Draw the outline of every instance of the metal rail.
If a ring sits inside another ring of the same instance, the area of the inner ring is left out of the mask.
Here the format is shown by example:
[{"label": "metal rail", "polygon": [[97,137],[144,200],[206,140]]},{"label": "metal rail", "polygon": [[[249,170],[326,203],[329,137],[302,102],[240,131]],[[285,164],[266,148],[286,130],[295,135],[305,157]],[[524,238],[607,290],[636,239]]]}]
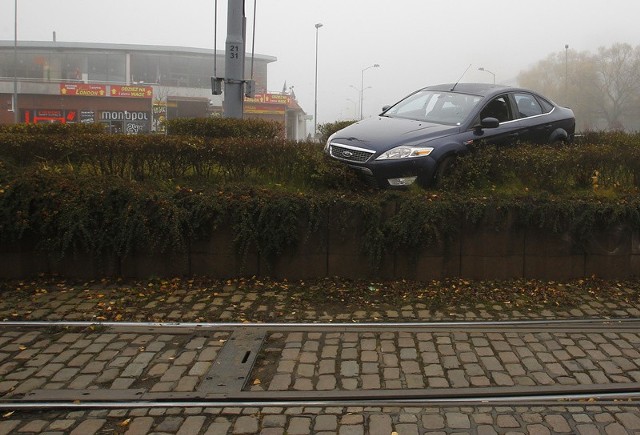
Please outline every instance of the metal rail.
[{"label": "metal rail", "polygon": [[416,322],[367,322],[335,323],[329,322],[307,323],[291,322],[269,323],[209,322],[129,322],[107,321],[0,321],[0,327],[66,327],[71,328],[102,327],[123,329],[128,328],[138,329],[153,328],[199,329],[210,329],[227,330],[240,328],[251,329],[267,329],[271,331],[297,331],[301,330],[317,332],[326,330],[355,332],[360,331],[371,332],[393,330],[411,331],[429,329],[462,330],[489,330],[494,331],[519,329],[572,331],[597,330],[628,330],[636,333],[640,328],[640,318],[589,318],[581,319],[524,320],[484,321],[452,321]]},{"label": "metal rail", "polygon": [[262,395],[258,397],[248,392],[245,397],[231,400],[227,399],[219,400],[195,397],[191,398],[175,398],[170,394],[164,396],[158,395],[155,399],[125,400],[87,400],[80,394],[68,400],[44,401],[17,400],[0,402],[0,409],[7,410],[88,409],[181,408],[206,407],[220,408],[229,407],[351,407],[454,406],[467,406],[537,405],[611,405],[638,404],[640,400],[640,391],[637,384],[619,388],[610,386],[605,389],[593,386],[594,392],[581,392],[570,389],[559,390],[555,392],[543,389],[539,394],[508,394],[498,391],[468,396],[455,394],[423,397],[409,390],[397,395],[382,392],[378,395],[366,392],[369,397],[351,392],[324,398],[322,392],[312,392],[315,398],[305,397],[297,397],[281,392],[271,392],[269,398]]},{"label": "metal rail", "polygon": [[382,406],[467,405],[534,404],[583,404],[587,403],[610,404],[638,403],[640,399],[640,383],[625,383],[520,387],[489,387],[382,390],[282,391],[245,391],[244,384],[249,375],[267,333],[288,331],[319,332],[353,332],[490,331],[524,332],[537,331],[568,333],[573,332],[629,332],[637,334],[640,329],[640,318],[604,319],[585,319],[521,320],[515,321],[413,322],[389,323],[373,322],[351,323],[232,323],[134,322],[8,321],[0,322],[0,328],[104,328],[114,331],[190,334],[196,331],[232,331],[231,336],[220,352],[213,368],[204,378],[198,391],[182,393],[176,392],[149,392],[143,389],[131,390],[35,390],[20,398],[0,399],[0,410],[87,409],[106,408],[115,409],[183,407],[257,407],[274,406],[279,407]]}]

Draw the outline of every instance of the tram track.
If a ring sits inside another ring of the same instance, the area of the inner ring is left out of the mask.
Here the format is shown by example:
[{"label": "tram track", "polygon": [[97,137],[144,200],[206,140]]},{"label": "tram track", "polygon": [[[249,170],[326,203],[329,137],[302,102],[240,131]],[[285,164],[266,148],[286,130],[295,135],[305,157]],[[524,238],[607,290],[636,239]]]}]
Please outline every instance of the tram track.
[{"label": "tram track", "polygon": [[637,334],[640,329],[640,318],[617,319],[569,319],[474,322],[330,323],[252,323],[126,322],[14,321],[0,322],[0,330],[25,331],[44,329],[87,330],[89,334],[112,333],[194,336],[226,331],[229,335],[208,372],[202,378],[196,391],[184,392],[175,391],[157,392],[142,388],[108,389],[97,386],[81,389],[34,389],[19,397],[0,397],[0,410],[91,409],[109,408],[114,409],[181,407],[273,407],[388,406],[538,404],[603,403],[610,404],[636,402],[640,399],[640,382],[617,382],[583,385],[552,385],[437,388],[368,389],[346,390],[342,389],[299,391],[253,391],[249,384],[256,360],[265,345],[265,338],[271,334],[301,333],[310,334],[362,334],[481,333],[526,334],[537,332],[551,334]]},{"label": "tram track", "polygon": [[421,322],[352,322],[348,323],[320,322],[301,323],[297,322],[268,323],[226,322],[135,322],[113,321],[0,321],[0,328],[13,327],[37,328],[43,327],[78,328],[97,327],[127,329],[131,331],[137,331],[144,330],[151,331],[157,328],[174,331],[215,329],[224,330],[241,328],[252,329],[267,329],[271,331],[316,331],[375,332],[394,330],[401,331],[442,330],[471,331],[536,331],[540,330],[570,332],[568,331],[637,332],[640,328],[640,318],[587,318],[583,319],[516,320],[484,321],[443,321]]}]

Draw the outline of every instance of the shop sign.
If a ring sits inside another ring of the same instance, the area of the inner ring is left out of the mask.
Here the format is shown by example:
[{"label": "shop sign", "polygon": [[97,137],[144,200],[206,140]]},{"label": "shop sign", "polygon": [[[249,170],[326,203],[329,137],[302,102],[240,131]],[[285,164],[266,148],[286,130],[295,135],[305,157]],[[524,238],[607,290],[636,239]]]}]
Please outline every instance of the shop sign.
[{"label": "shop sign", "polygon": [[125,133],[128,134],[140,134],[146,132],[148,129],[148,125],[144,123],[130,122],[126,122],[125,125]]},{"label": "shop sign", "polygon": [[286,107],[287,106],[275,104],[260,104],[246,103],[244,106],[244,112],[248,114],[255,114],[280,115],[284,116]]},{"label": "shop sign", "polygon": [[85,84],[66,84],[62,83],[60,86],[60,94],[67,96],[92,96],[103,97],[107,95],[106,85]]},{"label": "shop sign", "polygon": [[114,85],[110,85],[110,95],[114,97],[123,97],[146,98],[151,98],[153,94],[153,89],[151,86],[125,85],[127,86]]},{"label": "shop sign", "polygon": [[77,110],[44,109],[38,109],[34,110],[24,110],[24,123],[72,123],[77,121]]},{"label": "shop sign", "polygon": [[256,94],[254,98],[245,98],[245,102],[260,103],[266,103],[288,105],[291,103],[291,95],[276,94],[272,94],[266,93],[268,94]]},{"label": "shop sign", "polygon": [[100,121],[142,121],[146,122],[150,121],[150,116],[149,112],[145,112],[141,111],[140,112],[132,111],[103,111],[100,115]]},{"label": "shop sign", "polygon": [[81,110],[80,113],[80,122],[83,123],[94,123],[95,121],[95,112],[90,110]]},{"label": "shop sign", "polygon": [[167,127],[163,124],[167,116],[167,103],[157,100],[153,102],[152,111],[153,109],[153,116],[152,131],[159,132],[165,132]]}]

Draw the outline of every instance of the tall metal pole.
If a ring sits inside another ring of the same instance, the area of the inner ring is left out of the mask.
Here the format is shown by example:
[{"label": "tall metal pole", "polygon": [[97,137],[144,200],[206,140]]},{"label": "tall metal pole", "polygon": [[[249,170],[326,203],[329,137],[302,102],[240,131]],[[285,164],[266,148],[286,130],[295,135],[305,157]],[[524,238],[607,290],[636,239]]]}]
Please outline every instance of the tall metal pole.
[{"label": "tall metal pole", "polygon": [[315,141],[317,134],[317,110],[318,88],[318,36],[319,30],[323,25],[322,23],[318,23],[314,25],[316,30],[315,47],[315,85],[314,108],[314,121],[313,138]]},{"label": "tall metal pole", "polygon": [[227,30],[226,49],[224,101],[223,105],[224,117],[242,119],[243,115],[244,95],[243,97],[244,81],[245,49],[245,32],[246,26],[245,7],[245,0],[228,0],[228,15]]},{"label": "tall metal pole", "polygon": [[362,69],[361,74],[361,78],[360,99],[360,118],[362,121],[363,117],[363,103],[364,89],[365,91],[364,84],[364,72],[369,69],[372,68],[377,68],[381,66],[379,64],[375,64],[370,66],[363,69]]},{"label": "tall metal pole", "polygon": [[17,85],[17,34],[17,21],[18,11],[17,6],[18,2],[15,0],[14,3],[14,78],[13,89],[12,106],[14,113],[14,122],[15,124],[19,123],[18,96]]},{"label": "tall metal pole", "polygon": [[568,55],[568,51],[569,45],[565,44],[565,95],[565,104],[568,105]]}]

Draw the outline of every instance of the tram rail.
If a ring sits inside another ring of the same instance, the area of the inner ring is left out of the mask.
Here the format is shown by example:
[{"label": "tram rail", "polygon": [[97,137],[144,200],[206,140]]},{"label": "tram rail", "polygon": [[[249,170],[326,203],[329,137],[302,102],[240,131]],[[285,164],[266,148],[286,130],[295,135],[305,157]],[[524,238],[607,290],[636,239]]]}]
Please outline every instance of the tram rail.
[{"label": "tram rail", "polygon": [[115,321],[0,321],[0,328],[13,327],[23,327],[27,328],[42,327],[61,327],[72,328],[103,327],[135,330],[160,328],[180,330],[211,329],[220,329],[224,330],[241,328],[250,329],[267,329],[271,331],[339,331],[354,332],[405,331],[433,330],[480,331],[506,331],[516,330],[521,332],[526,330],[565,331],[596,331],[637,332],[640,327],[640,318],[587,318],[583,319],[551,319],[529,320],[471,321],[394,322],[352,322],[348,323],[330,322],[311,322],[307,323],[291,322],[272,323],[224,322],[137,322]]},{"label": "tram rail", "polygon": [[173,334],[177,335],[221,331],[228,331],[231,335],[210,371],[204,378],[199,391],[187,392],[153,392],[140,388],[113,390],[96,388],[82,389],[35,390],[16,398],[0,397],[0,409],[13,410],[80,409],[110,408],[114,409],[188,407],[277,407],[382,406],[467,405],[604,403],[609,404],[636,403],[640,398],[640,382],[628,382],[580,385],[493,386],[487,387],[447,388],[362,389],[351,391],[335,389],[328,391],[250,391],[246,384],[267,334],[283,332],[359,333],[412,332],[492,332],[603,333],[626,333],[637,334],[640,329],[640,318],[522,320],[455,322],[412,322],[390,323],[373,322],[351,323],[259,323],[119,322],[89,321],[80,322],[62,321],[0,321],[0,330],[25,330],[43,328],[85,329],[116,331],[135,333]]}]

